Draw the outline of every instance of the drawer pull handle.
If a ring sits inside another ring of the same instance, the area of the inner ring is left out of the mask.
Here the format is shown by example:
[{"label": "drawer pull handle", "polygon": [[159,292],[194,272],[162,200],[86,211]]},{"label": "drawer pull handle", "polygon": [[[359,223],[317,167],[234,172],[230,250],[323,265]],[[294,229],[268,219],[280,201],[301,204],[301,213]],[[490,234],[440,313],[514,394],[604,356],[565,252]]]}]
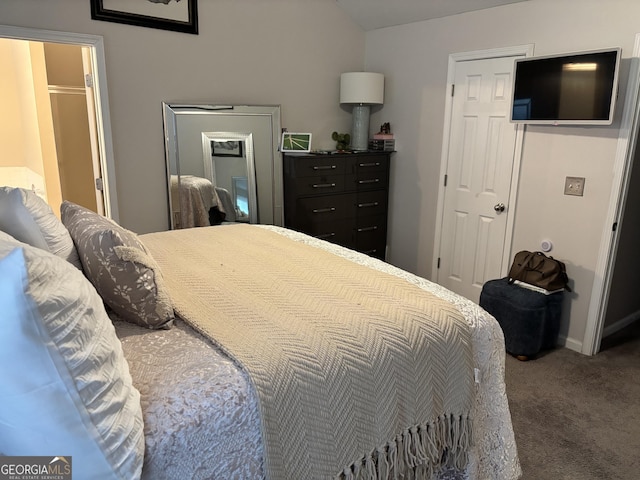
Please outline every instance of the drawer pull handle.
[{"label": "drawer pull handle", "polygon": [[336,234],[332,232],[325,234],[317,235],[316,238],[320,239],[324,239],[334,237]]},{"label": "drawer pull handle", "polygon": [[360,162],[359,167],[376,167],[381,165],[380,162],[371,162],[369,163],[361,163]]},{"label": "drawer pull handle", "polygon": [[333,212],[337,209],[334,207],[328,207],[330,208],[314,209],[311,211],[314,213],[324,213]]},{"label": "drawer pull handle", "polygon": [[369,226],[371,227],[366,227],[358,228],[357,231],[360,232],[364,232],[377,230],[379,228],[376,226]]},{"label": "drawer pull handle", "polygon": [[376,179],[360,180],[357,182],[360,184],[368,184],[377,183],[381,180],[377,178]]},{"label": "drawer pull handle", "polygon": [[317,171],[318,170],[329,170],[338,168],[335,166],[337,165],[325,165],[323,166],[313,166],[312,169]]},{"label": "drawer pull handle", "polygon": [[315,188],[333,188],[337,185],[334,183],[329,183],[327,184],[313,184],[312,187]]},{"label": "drawer pull handle", "polygon": [[358,208],[364,208],[373,207],[377,207],[379,204],[379,202],[370,202],[368,203],[362,203],[358,204]]}]

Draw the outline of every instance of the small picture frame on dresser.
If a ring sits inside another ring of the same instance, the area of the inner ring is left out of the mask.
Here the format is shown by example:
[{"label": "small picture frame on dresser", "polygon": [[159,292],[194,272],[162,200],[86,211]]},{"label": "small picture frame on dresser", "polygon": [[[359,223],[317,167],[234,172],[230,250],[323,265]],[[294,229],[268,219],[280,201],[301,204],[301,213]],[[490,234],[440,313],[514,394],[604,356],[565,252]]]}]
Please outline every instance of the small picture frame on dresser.
[{"label": "small picture frame on dresser", "polygon": [[311,150],[311,143],[312,133],[301,133],[283,132],[281,140],[281,152],[286,153],[309,153]]}]

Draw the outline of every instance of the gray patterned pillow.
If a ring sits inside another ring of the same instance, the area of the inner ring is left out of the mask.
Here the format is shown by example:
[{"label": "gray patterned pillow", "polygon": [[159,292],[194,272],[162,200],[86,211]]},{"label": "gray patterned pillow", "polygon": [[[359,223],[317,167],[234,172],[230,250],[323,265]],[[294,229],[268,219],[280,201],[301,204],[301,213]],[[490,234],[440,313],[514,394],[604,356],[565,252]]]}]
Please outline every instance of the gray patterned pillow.
[{"label": "gray patterned pillow", "polygon": [[61,206],[62,221],[69,231],[76,245],[85,274],[93,284],[107,305],[124,320],[152,329],[170,328],[174,318],[172,303],[163,282],[162,274],[159,267],[148,253],[136,234],[123,228],[109,219],[76,204],[66,201]]}]

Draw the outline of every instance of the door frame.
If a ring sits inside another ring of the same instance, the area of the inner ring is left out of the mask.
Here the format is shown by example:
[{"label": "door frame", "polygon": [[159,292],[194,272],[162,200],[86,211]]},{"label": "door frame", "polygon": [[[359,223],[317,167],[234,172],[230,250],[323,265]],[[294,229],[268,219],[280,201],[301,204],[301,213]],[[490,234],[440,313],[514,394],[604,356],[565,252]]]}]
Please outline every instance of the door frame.
[{"label": "door frame", "polygon": [[[459,53],[449,54],[446,93],[444,124],[438,194],[435,234],[431,278],[437,281],[439,272],[438,265],[438,258],[440,257],[445,191],[444,179],[447,171],[449,155],[449,145],[451,130],[453,99],[452,92],[455,78],[456,66],[459,62],[497,58],[503,57],[522,56],[528,57],[533,55],[534,44],[516,46]],[[509,203],[509,214],[506,227],[501,274],[506,275],[511,259],[511,247],[516,207],[517,192],[521,161],[524,130],[524,125],[517,125],[516,140],[510,188]]]},{"label": "door frame", "polygon": [[105,215],[118,223],[119,217],[115,172],[115,167],[106,78],[106,67],[103,37],[94,35],[54,31],[4,25],[0,25],[0,38],[78,45],[90,48],[94,86],[95,114],[103,188]]},{"label": "door frame", "polygon": [[[99,135],[97,126],[96,99],[96,95],[94,92],[94,80],[95,75],[93,71],[92,53],[88,47],[82,47],[82,54],[83,72],[85,76],[85,95],[89,120],[89,133],[92,146],[98,146],[98,148],[92,148],[92,163],[94,174],[94,178],[103,178],[99,144]],[[105,215],[105,204],[104,183],[102,189],[95,189],[95,193],[97,206],[97,213],[101,215]],[[87,74],[91,78],[90,82],[87,82]]]},{"label": "door frame", "polygon": [[[604,325],[619,240],[619,233],[624,215],[624,211],[629,185],[630,175],[638,139],[638,130],[640,123],[640,34],[636,34],[633,52],[630,60],[630,67],[621,123],[618,131],[619,133],[613,171],[613,178],[609,205],[604,225],[611,225],[611,230],[607,229],[603,230],[590,300],[585,332],[580,353],[587,355],[595,355],[599,351],[603,334]],[[617,224],[617,228],[613,232],[613,224]]]}]

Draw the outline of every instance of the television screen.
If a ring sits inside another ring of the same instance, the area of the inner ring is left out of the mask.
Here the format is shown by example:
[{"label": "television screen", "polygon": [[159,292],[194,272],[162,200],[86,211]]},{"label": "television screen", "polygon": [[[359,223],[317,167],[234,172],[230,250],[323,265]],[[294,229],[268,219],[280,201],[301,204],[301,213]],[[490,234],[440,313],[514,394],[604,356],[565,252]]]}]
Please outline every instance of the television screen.
[{"label": "television screen", "polygon": [[612,123],[617,89],[620,48],[552,56],[516,59],[515,68],[511,121],[518,123],[546,124],[605,125]]}]

